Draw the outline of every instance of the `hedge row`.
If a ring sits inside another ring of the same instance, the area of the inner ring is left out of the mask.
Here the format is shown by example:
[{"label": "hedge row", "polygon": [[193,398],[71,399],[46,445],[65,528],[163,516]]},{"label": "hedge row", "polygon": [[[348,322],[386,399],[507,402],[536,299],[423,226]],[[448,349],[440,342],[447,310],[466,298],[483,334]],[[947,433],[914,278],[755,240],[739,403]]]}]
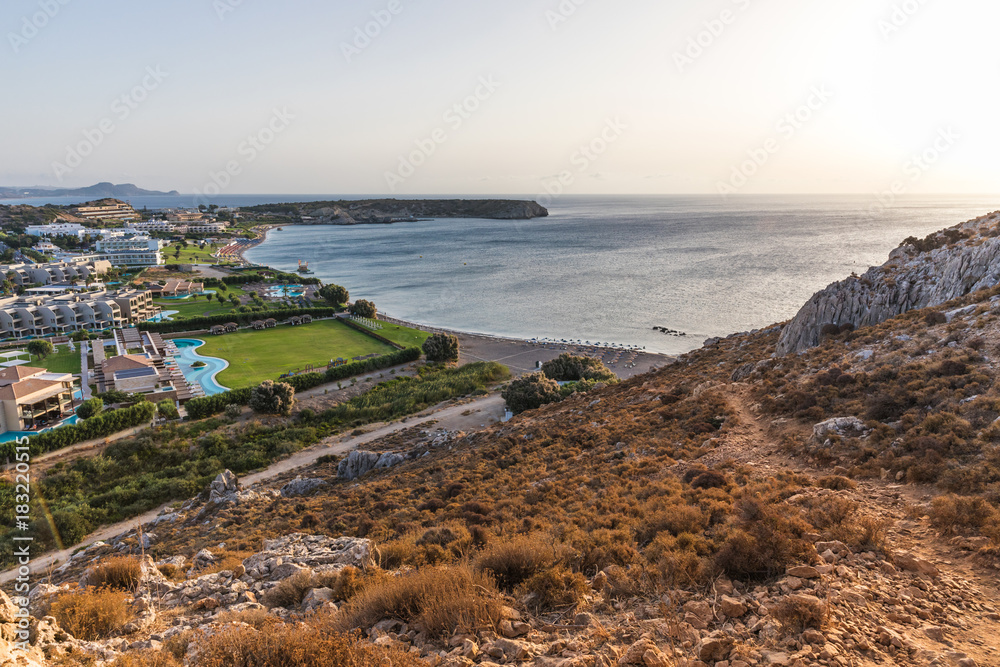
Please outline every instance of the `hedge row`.
[{"label": "hedge row", "polygon": [[192,318],[174,321],[154,322],[146,322],[136,325],[138,329],[160,333],[169,333],[209,329],[211,326],[233,322],[243,325],[248,325],[255,321],[273,318],[277,320],[286,320],[294,316],[310,315],[315,318],[333,317],[336,313],[336,309],[328,307],[305,308],[274,310],[246,313],[233,312],[225,314]]},{"label": "hedge row", "polygon": [[[359,375],[414,361],[421,357],[421,349],[413,347],[405,349],[363,361],[359,361],[328,369],[324,372],[308,373],[281,380],[291,385],[298,392]],[[210,396],[192,399],[185,405],[188,416],[193,419],[202,419],[221,413],[229,404],[249,405],[252,387],[245,387]]]},{"label": "hedge row", "polygon": [[323,373],[318,372],[303,374],[281,380],[292,385],[298,393],[322,385],[418,360],[422,354],[420,348],[412,347],[401,349],[397,351],[366,360],[353,362],[340,366],[329,368]]},{"label": "hedge row", "polygon": [[[65,426],[31,437],[29,443],[33,455],[64,448],[82,442],[111,435],[139,425],[150,423],[155,415],[156,409],[154,403],[144,401],[129,407],[105,412],[73,425]],[[15,443],[13,441],[0,445],[0,458],[6,457],[13,460]]]},{"label": "hedge row", "polygon": [[223,412],[229,404],[244,405],[249,405],[252,387],[243,388],[231,390],[211,396],[194,398],[185,404],[185,408],[189,417],[193,419],[202,419]]},{"label": "hedge row", "polygon": [[345,323],[346,325],[388,345],[401,350],[405,348],[401,345],[355,322],[349,318],[341,318],[341,321]]}]

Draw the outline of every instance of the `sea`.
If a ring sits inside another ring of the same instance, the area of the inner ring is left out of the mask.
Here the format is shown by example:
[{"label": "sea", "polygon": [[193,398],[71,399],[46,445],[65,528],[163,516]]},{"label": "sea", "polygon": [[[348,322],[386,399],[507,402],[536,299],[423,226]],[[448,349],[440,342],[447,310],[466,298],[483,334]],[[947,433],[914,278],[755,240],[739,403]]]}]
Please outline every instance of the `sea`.
[{"label": "sea", "polygon": [[[997,196],[904,196],[885,208],[872,196],[797,195],[785,196],[745,195],[723,199],[717,196],[563,196],[547,204],[550,216],[526,221],[443,219],[385,225],[331,226],[284,226],[246,254],[249,261],[294,272],[302,260],[318,278],[347,287],[353,299],[370,299],[386,314],[424,325],[492,335],[639,346],[656,353],[679,354],[701,346],[707,338],[765,327],[791,318],[812,294],[829,284],[882,263],[906,236],[922,236],[999,209]],[[338,195],[237,195],[217,204],[246,207],[257,203],[340,199]],[[132,206],[155,208],[192,205],[190,196],[135,198]]]}]

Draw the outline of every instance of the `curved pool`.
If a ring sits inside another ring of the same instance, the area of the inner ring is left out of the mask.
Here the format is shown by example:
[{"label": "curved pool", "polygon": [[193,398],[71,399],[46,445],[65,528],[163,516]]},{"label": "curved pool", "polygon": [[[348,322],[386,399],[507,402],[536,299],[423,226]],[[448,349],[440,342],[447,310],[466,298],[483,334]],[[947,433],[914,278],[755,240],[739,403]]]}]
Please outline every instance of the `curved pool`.
[{"label": "curved pool", "polygon": [[[202,356],[196,350],[205,344],[203,340],[193,339],[176,339],[172,341],[177,347],[179,354],[176,358],[178,366],[188,382],[199,384],[208,396],[222,393],[229,390],[216,381],[216,374],[228,367],[229,363],[221,358]],[[203,362],[205,366],[197,368],[192,367],[195,362]]]}]

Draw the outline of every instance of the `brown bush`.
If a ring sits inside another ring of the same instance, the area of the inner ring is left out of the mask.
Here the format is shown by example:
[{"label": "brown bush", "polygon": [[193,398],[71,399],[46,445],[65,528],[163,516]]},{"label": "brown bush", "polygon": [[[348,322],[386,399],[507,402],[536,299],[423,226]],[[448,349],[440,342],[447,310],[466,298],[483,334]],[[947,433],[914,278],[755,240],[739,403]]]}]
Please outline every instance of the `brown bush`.
[{"label": "brown bush", "polygon": [[857,488],[857,484],[853,481],[843,476],[829,476],[818,479],[817,482],[818,486],[835,491],[848,490],[853,490]]},{"label": "brown bush", "polygon": [[142,651],[126,653],[117,658],[111,665],[111,667],[182,667],[183,663],[168,652],[149,649]]},{"label": "brown bush", "polygon": [[300,604],[305,594],[309,589],[317,587],[318,583],[314,574],[310,571],[303,571],[295,574],[281,581],[275,586],[266,592],[262,601],[267,607],[282,607],[287,608],[294,607]]},{"label": "brown bush", "polygon": [[982,497],[972,497],[950,494],[936,498],[932,502],[930,513],[931,522],[938,530],[947,535],[979,531],[987,526],[996,527],[1000,522],[1000,512]]},{"label": "brown bush", "polygon": [[124,626],[134,618],[134,613],[130,605],[131,594],[120,590],[87,588],[82,590],[63,594],[52,604],[50,612],[64,629],[77,638],[89,641],[108,638],[121,631]]},{"label": "brown bush", "polygon": [[801,520],[786,516],[782,510],[757,499],[743,499],[737,506],[737,512],[715,558],[716,563],[729,577],[741,579],[757,579],[770,577],[784,571],[788,565],[797,560],[808,558],[811,545],[801,538],[807,528]]},{"label": "brown bush", "polygon": [[586,578],[580,573],[571,571],[563,565],[557,565],[537,573],[528,579],[523,585],[524,591],[532,595],[530,603],[536,613],[561,608],[574,607],[579,604],[590,589]]},{"label": "brown bush", "polygon": [[339,634],[331,630],[330,623],[313,625],[285,625],[260,631],[244,626],[232,626],[199,640],[199,667],[368,667],[376,664],[382,667],[417,667],[427,664],[404,651],[386,649],[364,642],[355,635]]},{"label": "brown bush", "polygon": [[474,633],[480,630],[495,628],[500,619],[502,601],[492,579],[463,565],[428,568],[370,583],[347,604],[336,618],[337,626],[340,630],[367,629],[384,619],[397,619],[417,625],[432,636],[445,636],[456,631]]},{"label": "brown bush", "polygon": [[818,605],[813,601],[808,601],[804,599],[812,596],[792,595],[785,599],[772,610],[771,614],[782,626],[785,631],[791,634],[798,634],[809,628],[818,629],[822,628],[828,618],[828,606],[824,603]]},{"label": "brown bush", "polygon": [[497,584],[502,590],[510,592],[516,587],[554,563],[556,554],[552,546],[544,542],[540,536],[522,536],[510,540],[491,544],[474,559],[472,567],[478,573],[486,573],[493,577]]},{"label": "brown bush", "polygon": [[129,556],[113,556],[96,565],[88,577],[88,584],[95,588],[101,588],[132,592],[136,591],[140,583],[142,574],[140,559]]}]

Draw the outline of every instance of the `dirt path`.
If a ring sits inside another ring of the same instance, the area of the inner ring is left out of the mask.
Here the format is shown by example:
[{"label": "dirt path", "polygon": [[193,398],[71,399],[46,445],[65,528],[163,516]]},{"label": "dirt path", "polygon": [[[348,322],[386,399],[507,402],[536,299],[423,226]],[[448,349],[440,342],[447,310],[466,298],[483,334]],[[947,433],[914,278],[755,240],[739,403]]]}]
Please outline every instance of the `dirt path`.
[{"label": "dirt path", "polygon": [[[358,436],[335,436],[294,454],[287,458],[276,462],[264,470],[241,478],[241,485],[246,486],[262,483],[293,470],[312,464],[319,458],[326,455],[345,453],[385,436],[433,421],[437,427],[452,430],[469,430],[498,419],[503,415],[504,401],[499,395],[493,394],[482,399],[441,408],[436,407],[402,421],[376,426],[373,430]],[[31,569],[37,577],[52,566],[63,562],[75,552],[87,545],[99,541],[107,541],[142,524],[152,522],[168,505],[164,505],[141,515],[103,528],[88,536],[76,546],[32,559]],[[4,583],[14,578],[16,571],[10,570],[0,574],[0,583]]]},{"label": "dirt path", "polygon": [[[964,551],[939,534],[921,508],[940,492],[934,487],[895,483],[891,480],[858,479],[857,488],[851,495],[863,503],[865,511],[888,519],[893,523],[886,536],[891,551],[907,552],[934,565],[941,574],[935,578],[939,591],[951,596],[952,602],[944,607],[941,613],[905,628],[909,637],[920,649],[937,653],[944,651],[965,654],[975,659],[977,665],[1000,665],[1000,587],[1000,574],[977,560],[974,552]],[[758,415],[753,408],[753,398],[749,385],[736,383],[715,388],[725,397],[738,423],[728,430],[717,448],[700,460],[708,465],[729,459],[753,466],[767,475],[787,469],[815,478],[833,474],[831,469],[819,469],[806,458],[788,453],[784,446],[784,434],[775,432],[769,417]],[[947,642],[943,644],[929,639],[919,628],[928,625],[944,626],[947,630]],[[806,426],[788,424],[794,437],[803,441],[811,435]],[[972,592],[974,602],[955,596],[956,591]],[[902,612],[905,604],[895,608]]]}]

